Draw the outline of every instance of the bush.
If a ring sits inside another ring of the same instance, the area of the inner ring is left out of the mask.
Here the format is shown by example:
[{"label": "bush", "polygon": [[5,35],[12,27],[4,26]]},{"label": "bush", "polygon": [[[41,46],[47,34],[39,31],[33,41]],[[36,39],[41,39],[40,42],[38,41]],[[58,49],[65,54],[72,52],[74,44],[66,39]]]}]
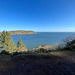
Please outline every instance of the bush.
[{"label": "bush", "polygon": [[73,50],[69,47],[64,47],[63,50]]},{"label": "bush", "polygon": [[72,49],[75,49],[75,44],[73,44],[72,47]]},{"label": "bush", "polygon": [[64,50],[65,49],[66,50],[75,50],[75,35],[72,35],[68,37],[64,40],[65,44]]},{"label": "bush", "polygon": [[10,53],[4,50],[3,51],[2,50],[0,54],[10,55]]},{"label": "bush", "polygon": [[42,48],[41,49],[36,51],[38,53],[47,53],[47,50]]},{"label": "bush", "polygon": [[19,52],[15,52],[14,51],[13,56],[21,54]]},{"label": "bush", "polygon": [[27,53],[33,53],[35,51],[29,50],[28,49]]}]

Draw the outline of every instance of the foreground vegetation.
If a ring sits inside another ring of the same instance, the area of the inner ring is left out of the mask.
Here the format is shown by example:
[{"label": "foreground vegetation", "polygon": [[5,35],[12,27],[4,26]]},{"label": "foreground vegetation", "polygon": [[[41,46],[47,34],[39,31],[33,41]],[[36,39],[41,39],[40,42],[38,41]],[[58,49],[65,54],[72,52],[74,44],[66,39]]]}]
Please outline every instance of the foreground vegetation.
[{"label": "foreground vegetation", "polygon": [[5,31],[3,31],[0,37],[1,37],[0,42],[0,47],[4,50],[10,53],[17,52],[21,50],[22,51],[27,51],[26,47],[23,43],[21,39],[18,40],[17,46],[15,45],[9,32]]}]

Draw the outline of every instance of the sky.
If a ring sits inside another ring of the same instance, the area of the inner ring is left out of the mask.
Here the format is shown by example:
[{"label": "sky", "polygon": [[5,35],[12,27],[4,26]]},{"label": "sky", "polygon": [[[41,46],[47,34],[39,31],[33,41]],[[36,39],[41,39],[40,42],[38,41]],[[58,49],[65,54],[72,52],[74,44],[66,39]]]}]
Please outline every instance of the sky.
[{"label": "sky", "polygon": [[17,30],[28,30],[26,31],[30,30],[38,32],[75,32],[75,0],[0,0],[0,32],[4,30],[8,31]]}]

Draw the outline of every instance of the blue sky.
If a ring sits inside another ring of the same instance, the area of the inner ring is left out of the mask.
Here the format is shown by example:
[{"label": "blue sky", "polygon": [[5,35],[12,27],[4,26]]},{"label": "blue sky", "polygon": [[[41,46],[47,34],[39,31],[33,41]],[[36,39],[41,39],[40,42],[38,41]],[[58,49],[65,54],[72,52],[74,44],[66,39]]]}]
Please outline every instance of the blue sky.
[{"label": "blue sky", "polygon": [[75,0],[0,0],[0,31],[6,30],[10,31],[11,30],[30,30],[38,32],[75,32]]}]

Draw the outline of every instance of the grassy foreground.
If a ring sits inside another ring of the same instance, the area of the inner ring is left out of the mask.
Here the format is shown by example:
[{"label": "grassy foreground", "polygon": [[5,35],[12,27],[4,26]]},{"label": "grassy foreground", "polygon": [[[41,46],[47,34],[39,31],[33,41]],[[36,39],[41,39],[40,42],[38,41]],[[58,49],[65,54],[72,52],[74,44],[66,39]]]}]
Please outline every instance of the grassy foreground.
[{"label": "grassy foreground", "polygon": [[25,54],[23,53],[24,54],[15,55],[11,56],[11,55],[4,54],[0,54],[0,75],[75,75],[75,51],[53,51],[55,52],[43,53],[36,53],[38,54],[34,53],[29,53]]}]

